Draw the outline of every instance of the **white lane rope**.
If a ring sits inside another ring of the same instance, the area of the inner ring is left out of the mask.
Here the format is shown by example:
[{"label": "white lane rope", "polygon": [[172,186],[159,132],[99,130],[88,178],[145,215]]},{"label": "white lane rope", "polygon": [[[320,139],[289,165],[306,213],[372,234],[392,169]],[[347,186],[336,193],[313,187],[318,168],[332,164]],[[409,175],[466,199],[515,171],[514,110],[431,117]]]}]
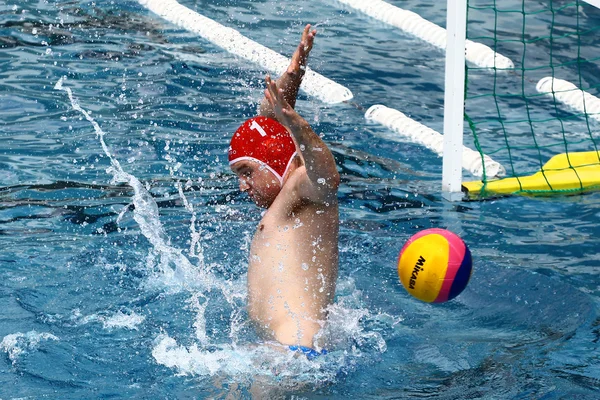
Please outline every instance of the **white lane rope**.
[{"label": "white lane rope", "polygon": [[[285,72],[290,62],[288,58],[244,36],[239,32],[223,25],[184,6],[173,0],[138,0],[141,5],[166,20],[190,32],[195,33],[219,47],[237,56],[259,65],[274,74],[279,76]],[[334,104],[353,99],[353,94],[349,89],[307,68],[301,88],[307,94],[329,104]]]},{"label": "white lane rope", "polygon": [[583,0],[587,3],[595,7],[600,9],[600,0]]},{"label": "white lane rope", "polygon": [[542,93],[554,98],[564,105],[579,112],[587,114],[591,118],[600,121],[600,98],[580,89],[574,84],[565,80],[559,79],[552,77],[544,77],[537,83],[536,88],[539,93]]},{"label": "white lane rope", "polygon": [[[388,128],[405,139],[411,142],[422,145],[439,155],[443,157],[443,135],[436,131],[410,118],[401,112],[383,105],[374,105],[367,110],[364,117],[369,121],[374,121]],[[477,177],[484,177],[484,164],[485,166],[485,175],[488,177],[497,177],[505,175],[505,170],[503,166],[486,155],[482,158],[480,153],[463,145],[462,156],[462,168]],[[385,138],[391,140],[398,141],[398,136],[385,135]]]},{"label": "white lane rope", "polygon": [[[447,43],[447,30],[423,18],[416,13],[395,6],[381,0],[337,0],[338,2],[351,7],[362,12],[367,15],[397,28],[445,51]],[[480,43],[466,40],[466,60],[480,67],[486,68],[507,69],[514,69],[514,63],[507,57],[494,51],[489,47]]]}]

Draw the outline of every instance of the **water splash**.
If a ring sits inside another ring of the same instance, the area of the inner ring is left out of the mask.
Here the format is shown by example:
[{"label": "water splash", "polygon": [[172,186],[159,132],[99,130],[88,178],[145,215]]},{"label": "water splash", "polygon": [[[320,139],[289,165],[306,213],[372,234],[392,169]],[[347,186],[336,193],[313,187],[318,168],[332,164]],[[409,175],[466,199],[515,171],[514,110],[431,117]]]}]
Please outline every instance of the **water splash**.
[{"label": "water splash", "polygon": [[[198,259],[203,266],[204,262],[203,251],[200,243],[201,235],[201,229],[196,230],[196,222],[197,218],[193,206],[187,199],[183,191],[182,183],[178,181],[176,185],[178,192],[186,210],[191,214],[190,227],[191,241],[189,251],[190,256]],[[191,185],[191,181],[186,182],[186,187]]]},{"label": "water splash", "polygon": [[118,329],[139,330],[139,325],[145,322],[146,317],[128,309],[112,312],[106,311],[83,316],[80,309],[74,309],[68,320],[63,319],[59,316],[46,316],[50,321],[59,322],[65,326],[74,327],[80,326],[92,323],[98,323],[102,324],[103,329],[110,330]]},{"label": "water splash", "polygon": [[39,333],[34,330],[24,333],[19,332],[5,336],[0,344],[0,349],[6,352],[13,365],[14,365],[23,354],[27,352],[37,350],[41,341],[51,340],[58,341],[59,338],[49,333],[44,332]]},{"label": "water splash", "polygon": [[240,346],[226,345],[213,348],[209,351],[199,347],[195,344],[187,347],[178,344],[176,340],[165,334],[156,339],[152,354],[157,362],[175,370],[179,375],[196,376],[212,376],[231,377],[233,381],[244,384],[248,384],[259,377],[267,378],[265,382],[275,382],[274,377],[278,384],[294,386],[299,382],[311,383],[315,385],[321,385],[325,383],[334,381],[339,371],[340,359],[343,355],[339,354],[332,356],[321,356],[309,361],[306,357],[290,351],[286,347],[277,344],[247,345]]},{"label": "water splash", "polygon": [[109,317],[103,318],[102,322],[105,329],[121,328],[125,328],[131,330],[138,330],[138,325],[142,324],[145,320],[145,317],[134,312],[126,313],[120,311]]},{"label": "water splash", "polygon": [[[105,132],[86,110],[81,107],[70,89],[64,85],[66,78],[62,77],[55,85],[55,89],[66,92],[74,110],[80,112],[92,125],[101,145],[103,151],[110,161],[110,166],[107,170],[113,177],[111,184],[126,183],[135,191],[132,200],[134,207],[134,219],[140,227],[140,231],[152,245],[152,249],[146,258],[146,266],[150,271],[157,265],[159,272],[158,279],[149,279],[148,286],[155,284],[175,292],[183,290],[192,294],[188,302],[195,315],[193,326],[196,338],[201,346],[208,346],[211,339],[207,336],[205,313],[210,302],[205,294],[216,288],[224,297],[232,307],[230,334],[233,346],[237,346],[238,334],[244,324],[241,300],[245,299],[246,292],[244,283],[220,280],[210,274],[205,267],[201,244],[201,230],[195,227],[196,215],[192,204],[187,201],[180,183],[176,186],[185,207],[192,215],[190,227],[192,242],[189,253],[198,260],[198,266],[193,265],[180,249],[174,248],[160,220],[158,207],[148,190],[136,177],[124,171],[118,160],[113,156],[105,141]],[[107,323],[111,326],[127,326],[143,322],[135,319],[117,317],[109,320],[102,319],[103,324],[107,327]],[[207,362],[213,357],[210,351],[192,351],[200,363]],[[224,366],[237,363],[234,359],[225,357]],[[130,206],[126,206],[119,215],[118,222]],[[166,360],[164,365],[170,365]]]},{"label": "water splash", "polygon": [[71,89],[65,86],[66,77],[62,77],[55,85],[55,89],[66,92],[74,110],[80,112],[92,125],[100,142],[103,151],[110,161],[111,165],[107,170],[113,177],[111,184],[126,183],[135,191],[132,200],[134,207],[134,219],[140,228],[141,232],[152,245],[154,254],[150,254],[147,260],[152,265],[156,264],[163,278],[164,283],[173,290],[211,289],[213,281],[205,271],[203,262],[196,268],[180,250],[171,246],[170,241],[159,218],[158,206],[144,185],[134,176],[124,171],[119,162],[111,153],[104,139],[105,133],[87,111],[82,108],[74,97]]},{"label": "water splash", "polygon": [[[285,381],[294,387],[300,382],[318,385],[334,381],[340,373],[347,373],[357,366],[372,363],[376,355],[386,351],[386,342],[380,334],[368,329],[369,322],[378,318],[379,314],[373,314],[362,306],[360,291],[356,290],[353,280],[341,283],[340,287],[345,287],[336,304],[329,308],[329,321],[320,334],[332,347],[327,355],[311,361],[278,344],[256,344],[244,340],[243,329],[248,323],[244,307],[246,295],[246,285],[243,279],[236,281],[219,279],[211,274],[205,265],[201,244],[202,229],[196,227],[196,212],[186,197],[181,183],[177,183],[176,187],[185,208],[192,215],[190,226],[191,242],[188,255],[197,259],[197,266],[192,264],[180,249],[174,248],[160,220],[158,206],[144,185],[134,176],[124,171],[118,160],[112,155],[105,141],[105,133],[91,115],[79,105],[70,88],[64,85],[66,78],[61,78],[54,87],[67,93],[73,109],[83,115],[92,125],[104,152],[111,162],[107,172],[113,175],[112,184],[125,183],[133,189],[134,220],[153,247],[145,259],[148,270],[159,269],[158,279],[151,279],[149,283],[169,288],[174,292],[181,291],[189,292],[188,308],[195,314],[193,323],[194,335],[193,344],[186,346],[181,345],[164,331],[155,338],[152,354],[156,362],[176,370],[178,374],[197,376],[222,376],[236,382],[245,380],[249,382],[259,376],[265,377],[279,383]],[[229,319],[229,342],[217,343],[207,333],[206,312],[214,296],[208,294],[213,290],[219,292],[232,309]],[[105,327],[124,327],[137,330],[137,325],[143,322],[143,317],[123,314],[101,319]],[[119,221],[130,207],[126,206],[118,216]]]},{"label": "water splash", "polygon": [[[236,337],[236,333],[232,328],[231,343],[207,345],[207,338],[197,336],[198,342],[188,346],[182,344],[176,339],[164,333],[158,336],[154,342],[152,354],[156,362],[175,370],[178,375],[193,376],[219,376],[247,386],[257,379],[261,379],[266,384],[276,383],[281,386],[291,388],[299,384],[309,384],[312,390],[316,387],[333,382],[355,370],[359,366],[370,365],[378,360],[381,354],[387,351],[386,342],[380,333],[370,328],[373,323],[391,329],[400,322],[400,318],[368,310],[362,303],[362,292],[356,288],[352,278],[339,282],[343,292],[338,298],[337,302],[328,309],[329,315],[328,322],[319,334],[329,346],[327,354],[310,360],[277,343],[245,343]],[[242,323],[233,321],[240,315],[232,315],[232,326],[241,327]],[[200,306],[192,301],[192,308]]]},{"label": "water splash", "polygon": [[[100,142],[103,151],[110,161],[111,165],[107,170],[113,177],[111,184],[126,183],[135,191],[132,200],[134,207],[133,216],[139,227],[141,232],[152,245],[152,249],[146,258],[146,263],[149,270],[158,268],[160,285],[166,287],[175,292],[183,290],[194,293],[198,291],[193,297],[198,305],[195,309],[197,314],[195,326],[197,337],[202,340],[206,339],[204,312],[207,306],[205,297],[201,292],[210,291],[213,287],[223,286],[206,272],[203,257],[197,257],[200,265],[194,266],[180,250],[170,245],[170,240],[160,220],[158,207],[148,190],[136,177],[124,171],[119,162],[111,153],[104,139],[105,133],[87,111],[82,108],[74,97],[71,89],[63,85],[67,78],[63,77],[55,84],[55,89],[66,92],[74,110],[80,112],[92,125]],[[205,300],[205,304],[201,305],[197,300],[201,298]],[[117,219],[120,220],[128,206],[121,213]],[[187,207],[192,207],[186,200]]]}]

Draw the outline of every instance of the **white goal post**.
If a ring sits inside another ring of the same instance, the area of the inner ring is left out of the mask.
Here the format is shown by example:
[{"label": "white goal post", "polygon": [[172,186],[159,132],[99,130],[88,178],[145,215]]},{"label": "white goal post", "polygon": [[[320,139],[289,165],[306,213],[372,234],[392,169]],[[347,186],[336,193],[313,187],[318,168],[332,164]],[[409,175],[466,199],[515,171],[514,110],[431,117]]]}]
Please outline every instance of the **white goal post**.
[{"label": "white goal post", "polygon": [[462,155],[464,120],[464,94],[465,60],[467,0],[447,0],[447,41],[445,65],[444,121],[443,130],[444,141],[443,146],[442,193],[444,198],[451,201],[460,200],[461,196],[462,170]]}]

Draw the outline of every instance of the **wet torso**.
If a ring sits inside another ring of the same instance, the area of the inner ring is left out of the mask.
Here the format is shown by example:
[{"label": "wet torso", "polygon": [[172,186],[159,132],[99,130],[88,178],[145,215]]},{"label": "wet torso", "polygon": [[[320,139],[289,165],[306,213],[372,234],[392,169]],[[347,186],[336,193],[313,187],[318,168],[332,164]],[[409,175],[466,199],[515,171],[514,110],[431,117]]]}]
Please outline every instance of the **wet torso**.
[{"label": "wet torso", "polygon": [[338,245],[339,215],[337,199],[321,204],[316,204],[298,199],[288,182],[264,215],[256,231],[251,244],[248,274],[249,313],[259,330],[266,339],[274,339],[284,344],[297,344],[308,347],[313,347],[313,338],[320,329],[326,317],[325,309],[333,302],[338,269]]}]

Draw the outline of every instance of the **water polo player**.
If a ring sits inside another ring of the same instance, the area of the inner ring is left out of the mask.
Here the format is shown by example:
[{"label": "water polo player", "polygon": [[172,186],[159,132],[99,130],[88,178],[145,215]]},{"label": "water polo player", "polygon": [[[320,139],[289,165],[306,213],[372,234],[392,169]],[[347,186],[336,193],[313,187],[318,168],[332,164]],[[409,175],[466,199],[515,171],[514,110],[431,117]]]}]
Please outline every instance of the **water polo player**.
[{"label": "water polo player", "polygon": [[326,322],[328,306],[333,302],[338,270],[338,234],[339,216],[337,194],[340,179],[333,156],[325,144],[305,120],[294,109],[297,93],[316,32],[307,25],[303,32],[301,41],[286,72],[276,82],[266,77],[265,98],[261,105],[260,116],[247,120],[233,135],[229,152],[230,166],[239,178],[240,190],[246,192],[259,207],[267,208],[255,232],[250,249],[248,272],[248,306],[250,316],[264,340],[273,340],[310,356],[318,354],[326,344],[317,339],[317,334]]}]

